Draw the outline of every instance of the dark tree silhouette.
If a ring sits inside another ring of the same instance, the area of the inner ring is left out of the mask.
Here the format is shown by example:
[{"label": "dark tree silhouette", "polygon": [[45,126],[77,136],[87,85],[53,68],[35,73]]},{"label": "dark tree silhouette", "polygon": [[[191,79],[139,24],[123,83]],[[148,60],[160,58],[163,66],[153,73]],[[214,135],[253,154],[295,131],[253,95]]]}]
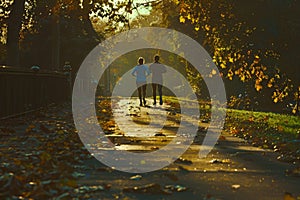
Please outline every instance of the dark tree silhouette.
[{"label": "dark tree silhouette", "polygon": [[15,66],[19,66],[20,64],[20,53],[19,44],[20,32],[25,11],[25,0],[17,0],[16,2],[15,0],[11,6],[11,12],[9,17],[7,21],[7,64],[10,65]]}]

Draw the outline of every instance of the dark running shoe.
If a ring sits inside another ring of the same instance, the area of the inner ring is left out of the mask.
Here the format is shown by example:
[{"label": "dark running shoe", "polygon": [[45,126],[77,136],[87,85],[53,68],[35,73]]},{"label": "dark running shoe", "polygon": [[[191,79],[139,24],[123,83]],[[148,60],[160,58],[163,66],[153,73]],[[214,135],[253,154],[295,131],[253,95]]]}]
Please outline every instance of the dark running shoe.
[{"label": "dark running shoe", "polygon": [[163,105],[163,101],[161,99],[160,101],[160,105]]}]

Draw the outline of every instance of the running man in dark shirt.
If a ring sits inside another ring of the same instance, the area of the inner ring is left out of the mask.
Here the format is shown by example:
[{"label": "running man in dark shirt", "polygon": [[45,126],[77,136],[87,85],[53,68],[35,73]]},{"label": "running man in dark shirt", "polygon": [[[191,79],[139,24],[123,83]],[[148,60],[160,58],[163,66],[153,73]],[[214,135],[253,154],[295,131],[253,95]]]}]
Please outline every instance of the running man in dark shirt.
[{"label": "running man in dark shirt", "polygon": [[156,90],[158,87],[158,91],[160,99],[160,105],[164,104],[163,103],[162,94],[163,76],[163,72],[164,74],[166,71],[166,67],[162,64],[159,61],[160,58],[157,54],[154,58],[154,63],[151,64],[149,68],[151,73],[152,73],[152,82],[153,98],[154,100],[153,105],[156,105]]}]

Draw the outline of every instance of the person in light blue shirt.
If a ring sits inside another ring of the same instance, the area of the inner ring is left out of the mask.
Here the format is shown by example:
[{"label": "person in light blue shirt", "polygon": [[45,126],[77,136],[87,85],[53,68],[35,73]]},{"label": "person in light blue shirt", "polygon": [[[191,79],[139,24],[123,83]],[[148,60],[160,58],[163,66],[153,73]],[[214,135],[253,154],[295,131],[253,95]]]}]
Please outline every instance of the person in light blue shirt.
[{"label": "person in light blue shirt", "polygon": [[140,102],[140,106],[146,105],[146,99],[145,101],[146,93],[146,83],[147,85],[146,79],[147,77],[150,73],[149,68],[145,65],[144,64],[144,58],[142,57],[141,56],[138,60],[138,65],[134,67],[134,68],[131,74],[136,77],[136,81],[138,92]]}]

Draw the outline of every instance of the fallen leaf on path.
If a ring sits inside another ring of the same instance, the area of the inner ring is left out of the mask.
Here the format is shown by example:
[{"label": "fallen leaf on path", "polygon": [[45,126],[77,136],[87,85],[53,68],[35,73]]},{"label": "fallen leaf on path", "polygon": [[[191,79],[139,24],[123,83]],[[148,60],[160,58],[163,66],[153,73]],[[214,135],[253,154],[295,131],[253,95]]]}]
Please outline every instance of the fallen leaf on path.
[{"label": "fallen leaf on path", "polygon": [[188,188],[180,185],[166,185],[165,188],[166,189],[173,191],[180,192],[186,191],[187,189]]},{"label": "fallen leaf on path", "polygon": [[226,137],[221,135],[219,138],[219,140],[223,140],[222,141],[226,140]]},{"label": "fallen leaf on path", "polygon": [[214,164],[228,164],[232,162],[228,159],[222,159],[224,160],[218,159],[213,159],[209,161],[209,163]]},{"label": "fallen leaf on path", "polygon": [[101,185],[97,186],[82,186],[73,190],[75,191],[73,192],[78,193],[85,193],[98,191],[102,191],[104,190],[103,186],[99,186]]},{"label": "fallen leaf on path", "polygon": [[140,186],[130,187],[123,188],[123,192],[126,193],[139,193],[156,194],[172,194],[169,191],[163,190],[159,184],[155,183],[153,183],[149,184]]},{"label": "fallen leaf on path", "polygon": [[140,175],[137,175],[130,177],[130,180],[139,180],[143,177]]},{"label": "fallen leaf on path", "polygon": [[36,129],[36,126],[32,124],[28,126],[25,131],[27,133],[35,132],[36,131],[35,127]]},{"label": "fallen leaf on path", "polygon": [[293,197],[291,193],[287,192],[285,192],[283,200],[295,200],[297,199]]},{"label": "fallen leaf on path", "polygon": [[193,162],[190,160],[180,157],[176,160],[175,159],[175,163],[183,164],[187,165],[191,165]]},{"label": "fallen leaf on path", "polygon": [[85,174],[77,172],[73,172],[72,175],[72,177],[77,178],[86,176],[85,175]]},{"label": "fallen leaf on path", "polygon": [[234,184],[230,187],[233,189],[235,189],[235,190],[240,188],[241,186],[238,184]]},{"label": "fallen leaf on path", "polygon": [[158,150],[160,148],[156,146],[153,147],[151,147],[151,150]]}]

